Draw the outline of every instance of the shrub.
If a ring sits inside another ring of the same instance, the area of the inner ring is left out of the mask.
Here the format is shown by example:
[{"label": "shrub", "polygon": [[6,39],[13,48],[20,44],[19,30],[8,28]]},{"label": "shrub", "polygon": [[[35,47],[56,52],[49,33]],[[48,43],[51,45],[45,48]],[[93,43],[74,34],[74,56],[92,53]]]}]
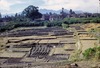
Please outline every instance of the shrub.
[{"label": "shrub", "polygon": [[100,59],[100,46],[98,47],[90,48],[84,51],[83,56],[85,59],[91,59],[95,58],[96,60]]}]

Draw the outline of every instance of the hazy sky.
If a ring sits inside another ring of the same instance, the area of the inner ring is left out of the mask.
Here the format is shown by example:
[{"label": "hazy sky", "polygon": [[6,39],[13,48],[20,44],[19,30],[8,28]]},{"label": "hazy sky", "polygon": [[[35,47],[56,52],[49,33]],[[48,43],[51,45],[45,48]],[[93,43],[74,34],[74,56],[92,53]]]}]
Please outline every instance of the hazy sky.
[{"label": "hazy sky", "polygon": [[97,9],[100,9],[100,8],[98,8],[99,4],[99,0],[0,0],[0,11],[2,14],[6,14],[7,12],[7,14],[12,13],[20,12],[25,8],[30,5],[38,6],[40,10],[41,9],[49,9],[58,10],[62,8],[63,6],[64,8],[70,10],[68,9],[79,10],[90,12],[97,12],[98,10]]}]

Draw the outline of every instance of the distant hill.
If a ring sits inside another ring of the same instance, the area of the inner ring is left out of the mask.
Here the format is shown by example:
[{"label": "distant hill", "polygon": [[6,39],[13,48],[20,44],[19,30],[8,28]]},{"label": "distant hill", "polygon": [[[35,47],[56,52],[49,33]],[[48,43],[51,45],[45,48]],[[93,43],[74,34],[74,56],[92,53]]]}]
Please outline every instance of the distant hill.
[{"label": "distant hill", "polygon": [[[50,12],[60,14],[60,12],[63,10],[55,10],[43,9],[39,9],[39,12],[43,14],[49,13]],[[5,15],[14,16],[15,14],[15,13],[12,13],[8,14],[3,14],[2,17],[7,16]],[[80,11],[75,11],[75,13],[83,13],[83,11],[79,10]],[[69,10],[65,9],[64,8],[64,12],[69,13]],[[18,12],[18,14],[21,14],[21,12]],[[73,9],[73,11],[74,11],[74,10]]]},{"label": "distant hill", "polygon": [[[43,14],[45,14],[50,12],[59,14],[62,10],[48,10],[48,9],[40,9],[39,11]],[[79,11],[75,11],[76,13],[83,13],[83,11],[80,10]],[[69,13],[69,10],[65,9],[64,11],[65,11],[66,13]],[[74,11],[74,10],[73,11]]]}]

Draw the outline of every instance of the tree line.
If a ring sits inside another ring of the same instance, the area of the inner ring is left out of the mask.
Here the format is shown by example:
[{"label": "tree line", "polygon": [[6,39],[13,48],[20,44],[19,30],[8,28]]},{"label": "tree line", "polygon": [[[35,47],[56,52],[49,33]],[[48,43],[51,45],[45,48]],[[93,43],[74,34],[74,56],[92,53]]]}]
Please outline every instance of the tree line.
[{"label": "tree line", "polygon": [[[57,26],[66,28],[69,27],[70,24],[74,24],[81,23],[85,24],[88,23],[100,23],[100,18],[99,17],[95,17],[83,18],[72,18],[74,17],[69,18],[65,18],[61,20],[48,21],[44,20],[43,21],[41,20],[37,20],[42,17],[42,13],[40,13],[38,7],[31,5],[29,6],[22,11],[22,13],[18,14],[17,12],[15,15],[11,16],[5,15],[7,16],[3,17],[2,16],[0,12],[0,31],[4,31],[13,29],[18,27],[22,27],[37,26],[43,26],[52,27]],[[5,24],[1,25],[1,23],[2,22]]]}]

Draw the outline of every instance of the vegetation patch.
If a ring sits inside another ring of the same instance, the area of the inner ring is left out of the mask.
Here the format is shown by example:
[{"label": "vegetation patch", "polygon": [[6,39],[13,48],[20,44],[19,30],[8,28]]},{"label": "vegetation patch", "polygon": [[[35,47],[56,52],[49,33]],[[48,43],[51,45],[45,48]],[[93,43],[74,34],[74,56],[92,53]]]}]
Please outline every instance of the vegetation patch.
[{"label": "vegetation patch", "polygon": [[88,60],[91,59],[100,60],[100,46],[97,47],[91,48],[90,48],[84,51],[83,55],[84,59]]}]

